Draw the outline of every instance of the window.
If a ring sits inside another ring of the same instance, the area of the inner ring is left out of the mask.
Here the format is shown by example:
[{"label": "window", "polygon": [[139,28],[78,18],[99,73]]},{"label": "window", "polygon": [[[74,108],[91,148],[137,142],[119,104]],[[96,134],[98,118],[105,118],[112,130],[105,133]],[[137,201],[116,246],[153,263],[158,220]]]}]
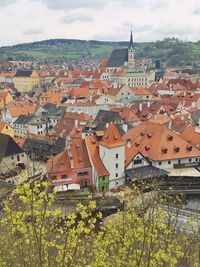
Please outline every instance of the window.
[{"label": "window", "polygon": [[61,175],[62,180],[63,179],[67,179],[65,178],[69,177],[65,174]]},{"label": "window", "polygon": [[118,163],[116,163],[116,168],[118,168]]},{"label": "window", "polygon": [[193,160],[190,158],[189,161],[190,162]]},{"label": "window", "polygon": [[116,159],[118,159],[118,154],[116,154]]},{"label": "window", "polygon": [[171,161],[168,161],[168,164],[171,164]]},{"label": "window", "polygon": [[103,176],[102,179],[102,181],[105,181],[105,176]]},{"label": "window", "polygon": [[138,164],[142,164],[142,159],[138,159],[134,160],[134,165]]},{"label": "window", "polygon": [[198,161],[198,158],[194,159],[197,161]]},{"label": "window", "polygon": [[20,161],[20,157],[21,156],[17,155],[17,161]]},{"label": "window", "polygon": [[118,177],[118,173],[116,173],[115,177],[117,178]]},{"label": "window", "polygon": [[11,159],[13,160],[14,158],[12,155]]},{"label": "window", "polygon": [[79,172],[78,175],[79,176],[77,177],[84,176],[88,175],[88,172]]},{"label": "window", "polygon": [[179,158],[178,163],[179,164],[181,164],[181,160]]},{"label": "window", "polygon": [[158,164],[161,165],[162,165],[162,162],[160,160]]}]

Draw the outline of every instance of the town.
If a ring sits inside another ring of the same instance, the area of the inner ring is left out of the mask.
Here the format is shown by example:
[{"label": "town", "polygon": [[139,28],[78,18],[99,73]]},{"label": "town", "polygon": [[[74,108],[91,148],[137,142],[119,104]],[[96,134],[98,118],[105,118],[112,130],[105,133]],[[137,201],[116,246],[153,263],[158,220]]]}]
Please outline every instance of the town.
[{"label": "town", "polygon": [[[135,60],[135,53],[133,35],[131,31],[129,44],[127,48],[113,50],[110,57],[93,66],[83,65],[82,69],[78,68],[69,69],[60,65],[46,64],[39,66],[33,62],[17,61],[2,62],[1,66],[0,81],[0,108],[1,112],[0,131],[1,165],[0,181],[16,185],[23,182],[20,173],[25,172],[32,176],[42,173],[51,184],[51,188],[57,192],[80,191],[105,192],[111,190],[120,190],[132,180],[151,179],[166,177],[170,180],[179,177],[181,181],[188,178],[188,184],[200,175],[200,74],[188,74],[176,69],[167,69],[161,78],[157,75],[158,70],[154,64],[148,62]],[[197,183],[197,194],[200,190]]]}]

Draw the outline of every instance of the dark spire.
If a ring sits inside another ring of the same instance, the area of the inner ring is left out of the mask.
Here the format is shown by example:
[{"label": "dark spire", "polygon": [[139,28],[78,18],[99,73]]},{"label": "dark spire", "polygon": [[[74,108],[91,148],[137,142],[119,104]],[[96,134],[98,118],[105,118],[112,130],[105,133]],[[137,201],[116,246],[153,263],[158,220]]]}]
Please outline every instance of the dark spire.
[{"label": "dark spire", "polygon": [[129,50],[131,47],[134,48],[133,40],[132,29],[131,32],[130,38],[129,47],[128,46]]}]

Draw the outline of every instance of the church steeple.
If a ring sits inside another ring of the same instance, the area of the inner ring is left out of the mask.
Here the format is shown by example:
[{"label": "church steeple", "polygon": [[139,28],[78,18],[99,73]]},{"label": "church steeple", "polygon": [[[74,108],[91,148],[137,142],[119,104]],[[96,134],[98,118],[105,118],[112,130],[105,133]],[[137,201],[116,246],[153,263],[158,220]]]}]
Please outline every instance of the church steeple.
[{"label": "church steeple", "polygon": [[132,30],[131,28],[130,43],[129,41],[128,52],[128,68],[133,68],[135,66],[134,55],[134,50],[133,37]]},{"label": "church steeple", "polygon": [[133,39],[132,29],[131,32],[130,38],[129,47],[127,48],[131,49],[129,48],[134,48]]}]

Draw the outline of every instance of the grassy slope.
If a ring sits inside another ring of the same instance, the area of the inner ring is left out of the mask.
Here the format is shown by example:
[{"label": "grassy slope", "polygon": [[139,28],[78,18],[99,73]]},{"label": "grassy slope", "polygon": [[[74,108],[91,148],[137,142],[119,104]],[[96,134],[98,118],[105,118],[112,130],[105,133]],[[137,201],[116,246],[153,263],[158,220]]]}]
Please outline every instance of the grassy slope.
[{"label": "grassy slope", "polygon": [[[91,57],[99,58],[108,57],[114,48],[127,47],[127,43],[123,42],[106,42],[73,40],[57,39],[44,41],[26,44],[17,45],[12,47],[4,47],[0,48],[0,57],[5,60],[6,59],[13,59],[32,60],[52,62],[57,60],[62,61],[68,59],[77,59],[85,57]],[[168,65],[183,65],[195,63],[199,64],[200,60],[200,42],[193,43],[191,42],[182,42],[175,40],[167,39],[167,40],[148,43],[136,43],[135,46],[136,54],[135,52],[137,58],[145,58],[160,59]]]}]

